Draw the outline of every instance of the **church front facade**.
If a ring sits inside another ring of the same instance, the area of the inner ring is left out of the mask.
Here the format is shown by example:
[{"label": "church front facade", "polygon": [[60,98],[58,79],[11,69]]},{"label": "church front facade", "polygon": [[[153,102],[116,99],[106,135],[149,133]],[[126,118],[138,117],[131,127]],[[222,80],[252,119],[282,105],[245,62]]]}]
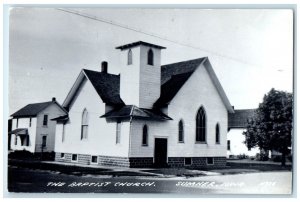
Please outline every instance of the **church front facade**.
[{"label": "church front facade", "polygon": [[102,62],[102,71],[95,71],[83,69],[80,73],[64,102],[62,106],[68,110],[68,117],[56,118],[57,123],[55,145],[56,161],[74,164],[103,165],[133,167],[223,167],[226,163],[227,144],[228,114],[234,112],[223,89],[214,72],[208,58],[201,58],[160,66],[161,51],[164,47],[140,41],[124,45],[116,48],[121,50],[120,55],[124,64],[121,68],[120,75],[108,74],[108,62]]}]

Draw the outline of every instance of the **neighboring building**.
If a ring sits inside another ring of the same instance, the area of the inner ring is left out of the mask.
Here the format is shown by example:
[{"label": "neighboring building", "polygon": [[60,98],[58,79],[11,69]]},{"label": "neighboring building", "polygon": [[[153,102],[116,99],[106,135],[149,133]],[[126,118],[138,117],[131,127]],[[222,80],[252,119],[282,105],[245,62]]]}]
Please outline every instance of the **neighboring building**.
[{"label": "neighboring building", "polygon": [[60,116],[56,118],[57,122],[55,146],[56,161],[78,164],[87,164],[135,167],[167,166],[176,167],[223,167],[226,163],[227,136],[228,122],[228,113],[234,113],[233,109],[207,58],[202,58],[161,66],[161,51],[164,47],[139,41],[119,47],[121,54],[122,65],[120,75],[108,74],[108,62],[102,62],[102,72],[83,69],[80,73],[63,103],[63,107],[69,110],[68,116]]},{"label": "neighboring building", "polygon": [[13,117],[12,122],[12,127],[9,133],[9,146],[10,150],[26,150],[33,153],[40,152],[50,152],[54,151],[55,135],[56,121],[51,121],[51,119],[60,116],[67,115],[67,111],[56,102],[55,98],[53,98],[52,101],[48,102],[29,104],[18,111],[11,115]]},{"label": "neighboring building", "polygon": [[231,114],[229,114],[228,121],[228,131],[229,129],[227,136],[227,157],[230,158],[235,158],[239,155],[253,156],[257,156],[255,155],[260,152],[258,147],[248,150],[248,149],[244,142],[245,142],[245,137],[242,133],[246,130],[247,122],[248,120],[253,117],[256,109],[243,109],[241,110],[235,110],[235,113]]}]

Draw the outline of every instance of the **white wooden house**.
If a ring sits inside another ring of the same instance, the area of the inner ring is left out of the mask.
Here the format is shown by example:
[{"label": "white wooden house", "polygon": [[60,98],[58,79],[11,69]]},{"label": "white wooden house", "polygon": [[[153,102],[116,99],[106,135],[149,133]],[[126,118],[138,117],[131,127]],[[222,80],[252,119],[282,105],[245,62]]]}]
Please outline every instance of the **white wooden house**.
[{"label": "white wooden house", "polygon": [[164,47],[140,41],[118,47],[123,64],[121,68],[120,75],[108,74],[108,62],[102,62],[102,71],[94,71],[83,68],[63,103],[63,107],[68,110],[68,117],[62,116],[56,118],[57,122],[55,145],[56,161],[78,164],[112,165],[116,166],[137,167],[165,166],[178,167],[205,167],[209,166],[220,167],[224,166],[226,162],[228,114],[234,112],[217,77],[207,57],[190,60],[161,66],[161,51]]},{"label": "white wooden house", "polygon": [[10,131],[8,137],[10,141],[9,149],[13,151],[20,150],[25,150],[33,153],[46,152],[50,152],[54,151],[55,136],[56,128],[56,121],[52,121],[51,119],[59,116],[66,116],[67,112],[60,104],[56,102],[55,98],[53,98],[52,101],[46,102],[29,104],[19,110],[10,116],[14,117],[12,119],[11,127],[12,131]]}]

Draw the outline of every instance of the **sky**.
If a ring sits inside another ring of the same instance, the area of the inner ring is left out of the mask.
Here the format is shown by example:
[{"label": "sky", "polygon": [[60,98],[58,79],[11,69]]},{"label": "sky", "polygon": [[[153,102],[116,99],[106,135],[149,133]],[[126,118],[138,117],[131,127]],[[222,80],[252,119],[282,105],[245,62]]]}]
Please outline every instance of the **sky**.
[{"label": "sky", "polygon": [[[108,73],[118,74],[124,62],[120,61],[120,53],[115,47],[140,40],[166,47],[162,52],[161,65],[203,57],[208,57],[219,80],[230,102],[237,109],[256,108],[266,93],[272,88],[292,92],[293,86],[293,15],[292,10],[276,9],[164,9],[143,9],[66,8],[62,10],[54,8],[14,8],[10,10],[9,27],[9,114],[13,113],[22,107],[30,103],[50,101],[55,96],[59,103],[63,102],[82,68],[100,71],[102,61],[108,61]],[[78,13],[77,14],[66,12],[66,10]]]}]

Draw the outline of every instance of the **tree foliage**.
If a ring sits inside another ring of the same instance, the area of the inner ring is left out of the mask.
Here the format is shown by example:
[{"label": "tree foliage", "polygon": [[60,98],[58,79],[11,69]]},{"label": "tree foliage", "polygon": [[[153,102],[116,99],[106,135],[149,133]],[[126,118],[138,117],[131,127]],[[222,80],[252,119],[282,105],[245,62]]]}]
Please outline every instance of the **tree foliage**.
[{"label": "tree foliage", "polygon": [[[293,113],[292,109],[293,97],[291,93],[286,92],[282,91],[278,91],[272,88],[263,98],[263,102],[259,104],[259,107],[256,111],[255,115],[248,120],[247,129],[243,134],[245,135],[245,143],[249,149],[258,146],[262,150],[273,150],[278,151],[282,153],[282,159],[284,160],[286,155],[289,151],[289,148],[291,145],[292,121]],[[286,162],[282,162],[283,164]]]}]

